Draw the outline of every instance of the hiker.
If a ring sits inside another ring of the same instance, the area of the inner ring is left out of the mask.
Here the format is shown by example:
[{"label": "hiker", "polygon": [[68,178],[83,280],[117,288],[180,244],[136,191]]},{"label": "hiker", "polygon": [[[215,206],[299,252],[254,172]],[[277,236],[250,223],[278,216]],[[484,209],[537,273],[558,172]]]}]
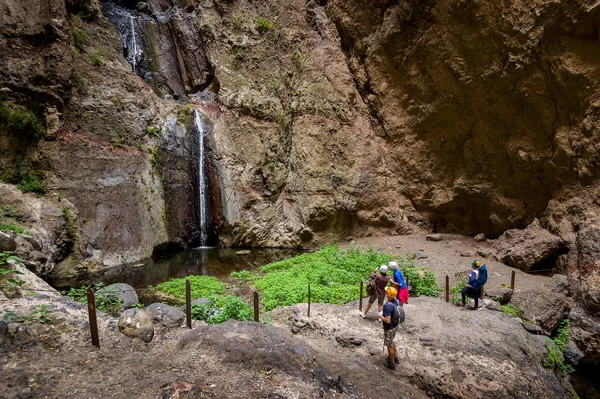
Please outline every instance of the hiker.
[{"label": "hiker", "polygon": [[[461,292],[462,300],[462,306],[465,306],[465,300],[467,296],[474,299],[474,309],[478,309],[478,300],[481,294],[481,286],[484,285],[479,282],[480,273],[479,269],[481,265],[478,259],[472,262],[472,271],[469,276],[468,280],[467,285]],[[487,279],[487,270],[485,279]]]},{"label": "hiker", "polygon": [[361,317],[365,318],[376,298],[378,302],[378,314],[382,311],[384,301],[386,294],[385,290],[388,282],[391,278],[387,274],[388,267],[386,265],[382,265],[377,268],[371,273],[370,278],[373,279],[374,291],[369,297],[369,301],[364,312],[359,312]]},{"label": "hiker", "polygon": [[397,312],[396,306],[401,306],[400,303],[396,297],[398,293],[396,289],[390,286],[386,288],[386,291],[388,300],[382,310],[379,314],[383,322],[384,338],[384,346],[387,347],[388,355],[384,362],[385,366],[391,369],[395,369],[398,362],[399,364],[399,359],[396,354],[396,347],[394,340],[399,323],[398,316],[394,317],[395,312]]},{"label": "hiker", "polygon": [[409,296],[408,287],[404,278],[402,271],[398,267],[397,261],[390,261],[388,264],[389,269],[393,271],[392,279],[390,283],[392,287],[396,288],[398,292],[398,298],[402,305],[408,302]]}]

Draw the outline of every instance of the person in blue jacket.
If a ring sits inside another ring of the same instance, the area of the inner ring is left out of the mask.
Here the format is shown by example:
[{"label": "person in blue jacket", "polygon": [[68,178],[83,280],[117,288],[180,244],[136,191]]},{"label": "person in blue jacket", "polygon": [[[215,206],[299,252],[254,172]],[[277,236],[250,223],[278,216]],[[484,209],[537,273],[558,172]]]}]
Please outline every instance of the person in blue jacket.
[{"label": "person in blue jacket", "polygon": [[406,304],[409,298],[408,287],[404,278],[402,271],[400,270],[396,261],[390,261],[388,264],[388,268],[393,271],[392,277],[391,284],[398,292],[398,298],[402,304]]},{"label": "person in blue jacket", "polygon": [[478,282],[480,263],[478,260],[474,260],[472,264],[472,270],[469,276],[468,282],[466,287],[461,291],[462,301],[462,306],[465,306],[465,301],[467,296],[470,298],[474,298],[474,309],[478,309],[478,300],[481,294],[481,288]]}]

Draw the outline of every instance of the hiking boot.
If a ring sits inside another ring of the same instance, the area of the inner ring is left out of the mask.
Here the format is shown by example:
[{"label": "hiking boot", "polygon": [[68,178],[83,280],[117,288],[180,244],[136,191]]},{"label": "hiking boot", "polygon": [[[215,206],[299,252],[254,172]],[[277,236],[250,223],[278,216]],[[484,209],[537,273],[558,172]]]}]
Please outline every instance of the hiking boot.
[{"label": "hiking boot", "polygon": [[394,358],[394,362],[395,364],[399,364],[400,361],[398,357],[396,355]]},{"label": "hiking boot", "polygon": [[366,318],[366,316],[364,312],[360,311],[359,314],[362,318]]},{"label": "hiking boot", "polygon": [[390,362],[388,358],[385,358],[384,363],[383,361],[384,366],[385,366],[390,369],[394,370],[396,367],[396,365]]}]

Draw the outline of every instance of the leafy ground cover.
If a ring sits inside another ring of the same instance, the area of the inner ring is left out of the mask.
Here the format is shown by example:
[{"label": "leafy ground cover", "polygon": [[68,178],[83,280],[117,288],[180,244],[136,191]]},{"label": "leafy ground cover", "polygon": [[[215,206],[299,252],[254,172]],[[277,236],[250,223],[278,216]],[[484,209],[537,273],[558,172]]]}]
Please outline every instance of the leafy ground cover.
[{"label": "leafy ground cover", "polygon": [[190,280],[191,299],[204,298],[214,295],[224,293],[224,287],[223,283],[213,276],[204,276],[191,275],[184,278],[174,278],[155,286],[154,289],[174,296],[183,302],[185,300],[186,284],[186,280]]}]

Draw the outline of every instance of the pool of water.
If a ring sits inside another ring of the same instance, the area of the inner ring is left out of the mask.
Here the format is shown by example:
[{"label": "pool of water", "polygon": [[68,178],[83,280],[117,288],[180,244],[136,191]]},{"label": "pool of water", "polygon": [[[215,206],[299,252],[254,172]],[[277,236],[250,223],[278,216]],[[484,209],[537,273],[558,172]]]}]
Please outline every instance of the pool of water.
[{"label": "pool of water", "polygon": [[228,277],[231,272],[245,270],[257,270],[260,266],[299,255],[306,251],[287,249],[259,248],[246,249],[218,248],[195,248],[172,254],[166,254],[156,258],[148,259],[132,264],[127,264],[111,268],[90,278],[85,284],[106,283],[104,284],[126,283],[136,288],[143,288],[166,281],[171,278],[184,277],[188,275],[210,275],[219,278]]}]

